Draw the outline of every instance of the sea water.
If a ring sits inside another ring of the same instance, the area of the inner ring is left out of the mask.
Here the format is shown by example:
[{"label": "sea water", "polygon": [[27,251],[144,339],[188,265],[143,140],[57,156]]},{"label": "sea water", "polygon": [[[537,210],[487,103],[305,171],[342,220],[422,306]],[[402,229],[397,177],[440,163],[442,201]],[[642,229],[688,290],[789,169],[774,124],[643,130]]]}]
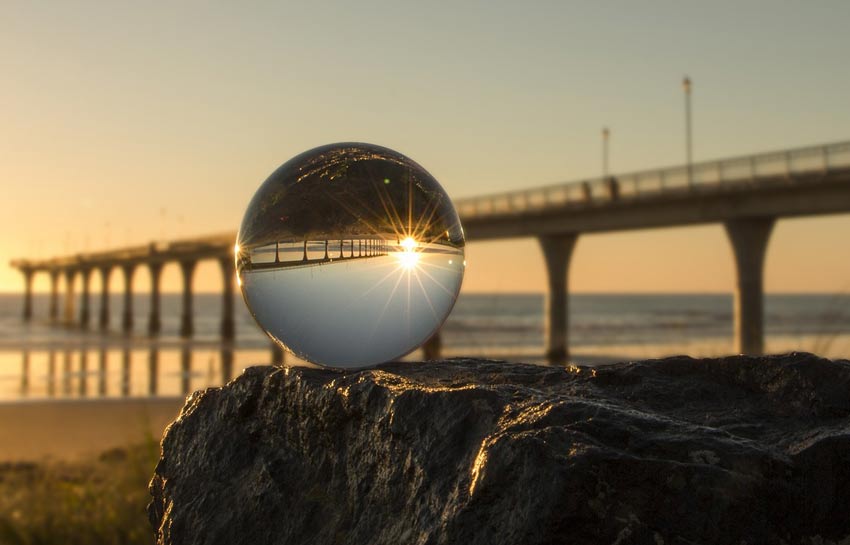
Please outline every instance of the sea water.
[{"label": "sea water", "polygon": [[[231,346],[219,343],[221,294],[195,294],[195,333],[191,342],[179,339],[181,294],[162,294],[162,334],[153,341],[146,336],[149,295],[134,295],[134,333],[127,338],[120,331],[122,296],[117,293],[110,298],[112,313],[109,332],[101,334],[93,321],[89,332],[47,324],[49,295],[35,294],[33,321],[27,324],[21,320],[22,294],[0,294],[0,399],[15,399],[51,396],[145,396],[151,392],[152,362],[157,373],[153,376],[156,395],[179,395],[198,388],[223,383],[228,365],[233,376],[249,365],[271,363],[273,356],[269,339],[255,324],[242,301],[236,300],[236,339]],[[698,356],[719,356],[733,353],[733,300],[730,294],[572,294],[569,301],[571,362],[593,364],[683,354]],[[471,356],[543,363],[546,301],[543,294],[462,293],[441,331],[444,356]],[[766,347],[769,352],[803,350],[834,358],[850,358],[850,294],[767,294],[765,303]],[[92,316],[98,316],[98,297],[92,297]],[[285,362],[302,364],[288,354]],[[418,350],[407,358],[422,357]],[[22,372],[26,367],[28,379],[24,382]]]}]

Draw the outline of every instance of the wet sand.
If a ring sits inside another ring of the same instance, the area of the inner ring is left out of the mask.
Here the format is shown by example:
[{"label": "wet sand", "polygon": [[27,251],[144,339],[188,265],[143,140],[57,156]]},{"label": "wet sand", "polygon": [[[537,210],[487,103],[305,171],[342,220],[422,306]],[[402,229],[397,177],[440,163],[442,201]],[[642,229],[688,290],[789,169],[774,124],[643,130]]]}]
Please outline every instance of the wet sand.
[{"label": "wet sand", "polygon": [[142,443],[150,436],[158,443],[165,428],[177,415],[184,402],[184,397],[156,397],[158,398],[32,400],[0,403],[0,462],[40,461],[45,459],[66,460],[88,459],[110,449]]}]

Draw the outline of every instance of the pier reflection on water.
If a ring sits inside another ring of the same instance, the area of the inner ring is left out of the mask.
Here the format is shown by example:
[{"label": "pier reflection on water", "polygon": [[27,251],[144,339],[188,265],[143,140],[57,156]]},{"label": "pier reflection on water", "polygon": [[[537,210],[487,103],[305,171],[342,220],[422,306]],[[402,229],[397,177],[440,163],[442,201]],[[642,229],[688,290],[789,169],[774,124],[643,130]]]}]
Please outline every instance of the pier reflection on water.
[{"label": "pier reflection on water", "polygon": [[267,362],[281,363],[284,355],[276,345],[266,349],[239,347],[232,343],[200,343],[188,341],[173,343],[116,343],[61,345],[44,348],[24,348],[17,351],[7,350],[0,352],[0,362],[7,373],[0,377],[0,399],[47,398],[144,397],[149,396],[184,396],[193,391],[226,383],[240,373],[246,367]]}]

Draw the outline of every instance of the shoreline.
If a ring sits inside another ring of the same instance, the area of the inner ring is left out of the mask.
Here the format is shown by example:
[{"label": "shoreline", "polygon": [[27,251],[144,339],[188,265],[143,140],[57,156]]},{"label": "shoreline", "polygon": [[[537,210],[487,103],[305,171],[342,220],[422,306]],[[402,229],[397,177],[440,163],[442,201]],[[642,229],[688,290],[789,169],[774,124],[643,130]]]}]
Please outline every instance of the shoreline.
[{"label": "shoreline", "polygon": [[186,399],[182,396],[149,398],[45,399],[24,399],[16,401],[0,401],[0,462],[42,462],[52,460],[70,461],[91,459],[111,449],[128,447],[152,439],[158,443],[166,426],[176,418]]}]

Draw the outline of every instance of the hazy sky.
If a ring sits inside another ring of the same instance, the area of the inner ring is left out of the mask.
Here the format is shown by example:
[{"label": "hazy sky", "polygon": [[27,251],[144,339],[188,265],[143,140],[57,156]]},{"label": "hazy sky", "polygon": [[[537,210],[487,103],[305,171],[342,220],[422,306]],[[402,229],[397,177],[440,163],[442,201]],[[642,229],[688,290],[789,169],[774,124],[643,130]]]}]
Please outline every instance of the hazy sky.
[{"label": "hazy sky", "polygon": [[[4,192],[0,212],[0,259],[40,257],[130,243],[235,230],[254,190],[281,162],[311,147],[336,141],[370,141],[405,153],[428,169],[454,198],[576,179],[600,174],[600,128],[611,127],[611,167],[614,172],[681,163],[684,158],[683,74],[694,79],[694,140],[696,160],[850,139],[850,73],[847,69],[849,2],[831,2],[399,2],[243,3],[4,2],[0,8],[0,178]],[[731,291],[734,277],[731,253],[720,225],[580,237],[571,269],[571,288],[578,291]],[[779,222],[767,255],[767,288],[772,291],[850,291],[849,215]],[[466,290],[543,291],[542,258],[533,239],[469,245]],[[221,277],[212,262],[199,268],[198,289],[217,290]],[[2,264],[0,291],[21,290],[21,275]],[[165,288],[178,290],[179,270],[166,268]],[[145,273],[136,282],[147,289]]]}]

